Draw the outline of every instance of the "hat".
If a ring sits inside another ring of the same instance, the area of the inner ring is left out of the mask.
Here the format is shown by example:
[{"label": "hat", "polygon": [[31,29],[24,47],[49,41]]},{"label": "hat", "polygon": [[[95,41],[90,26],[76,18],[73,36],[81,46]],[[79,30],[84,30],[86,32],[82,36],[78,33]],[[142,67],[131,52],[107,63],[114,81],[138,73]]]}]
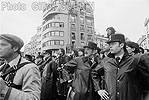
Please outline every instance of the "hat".
[{"label": "hat", "polygon": [[112,36],[111,34],[111,39],[107,41],[108,44],[112,42],[121,42],[125,43],[125,36],[122,34],[113,34]]},{"label": "hat", "polygon": [[125,44],[132,48],[135,48],[135,52],[139,53],[137,52],[139,52],[139,48],[140,48],[138,44],[134,42],[130,41],[129,41]]},{"label": "hat", "polygon": [[18,47],[20,49],[23,47],[24,43],[22,39],[14,35],[10,34],[0,34],[0,39],[3,39],[7,41],[11,44]]},{"label": "hat", "polygon": [[97,44],[93,43],[94,42],[89,42],[87,46],[84,46],[84,48],[90,48],[94,50],[97,49]]},{"label": "hat", "polygon": [[139,45],[137,43],[130,41],[129,41],[126,43],[129,47],[139,49]]}]

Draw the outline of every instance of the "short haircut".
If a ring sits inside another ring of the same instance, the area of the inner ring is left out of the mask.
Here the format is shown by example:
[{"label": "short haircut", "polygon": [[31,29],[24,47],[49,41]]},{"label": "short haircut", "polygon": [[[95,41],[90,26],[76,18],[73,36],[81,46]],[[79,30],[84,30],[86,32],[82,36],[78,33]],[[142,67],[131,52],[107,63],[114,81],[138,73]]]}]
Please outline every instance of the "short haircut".
[{"label": "short haircut", "polygon": [[60,49],[63,54],[64,56],[65,54],[65,50],[62,48],[60,48]]}]

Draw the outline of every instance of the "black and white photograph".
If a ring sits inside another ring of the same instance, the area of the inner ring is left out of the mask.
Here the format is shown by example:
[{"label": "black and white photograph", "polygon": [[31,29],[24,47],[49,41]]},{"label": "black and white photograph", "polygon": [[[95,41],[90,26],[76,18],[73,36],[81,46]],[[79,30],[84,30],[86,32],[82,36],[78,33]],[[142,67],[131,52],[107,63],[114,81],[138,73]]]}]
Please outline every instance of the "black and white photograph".
[{"label": "black and white photograph", "polygon": [[149,100],[149,0],[0,0],[0,100]]}]

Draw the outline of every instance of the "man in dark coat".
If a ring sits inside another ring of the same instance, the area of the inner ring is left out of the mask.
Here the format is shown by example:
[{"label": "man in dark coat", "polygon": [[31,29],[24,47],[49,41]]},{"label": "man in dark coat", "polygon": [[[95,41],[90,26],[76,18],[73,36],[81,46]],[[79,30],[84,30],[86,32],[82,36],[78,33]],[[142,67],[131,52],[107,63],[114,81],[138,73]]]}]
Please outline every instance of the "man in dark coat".
[{"label": "man in dark coat", "polygon": [[[66,100],[66,96],[68,91],[68,83],[66,79],[65,81],[65,78],[63,76],[62,70],[59,70],[59,79],[57,83],[58,90],[59,100]],[[70,60],[69,56],[68,56],[65,54],[65,50],[62,48],[60,48],[58,52],[58,60],[57,61],[58,65],[58,69],[61,69],[63,65],[69,61]]]},{"label": "man in dark coat", "polygon": [[93,88],[91,73],[90,73],[92,69],[96,67],[98,64],[99,63],[94,60],[94,55],[96,52],[97,44],[93,43],[94,42],[90,42],[89,41],[88,46],[84,46],[85,50],[85,57],[78,57],[74,59],[73,59],[67,63],[65,65],[64,69],[65,69],[70,73],[74,73],[74,77],[72,83],[72,87],[71,92],[70,90],[68,96],[67,100],[96,100],[100,99],[96,96],[98,96],[97,91],[95,94],[94,90],[94,86]]},{"label": "man in dark coat", "polygon": [[[94,74],[92,71],[92,74],[93,76],[96,89],[96,90],[101,97],[102,98],[105,100],[143,100],[147,95],[149,91],[149,67],[149,56],[147,55],[142,55],[138,54],[134,55],[129,55],[126,49],[125,38],[123,34],[116,34],[111,36],[111,40],[110,40],[107,42],[108,44],[109,42],[111,55],[109,55],[109,57],[104,58],[102,62],[96,68]],[[103,73],[104,71],[105,84],[105,88],[103,89],[100,88],[97,83],[99,82],[98,79]]]},{"label": "man in dark coat", "polygon": [[42,81],[41,96],[41,100],[56,100],[58,96],[56,83],[57,81],[58,75],[57,68],[57,64],[56,62],[52,60],[52,51],[50,50],[46,50],[45,54],[44,52],[45,59],[49,60],[48,61],[45,65],[44,70],[43,68]]}]

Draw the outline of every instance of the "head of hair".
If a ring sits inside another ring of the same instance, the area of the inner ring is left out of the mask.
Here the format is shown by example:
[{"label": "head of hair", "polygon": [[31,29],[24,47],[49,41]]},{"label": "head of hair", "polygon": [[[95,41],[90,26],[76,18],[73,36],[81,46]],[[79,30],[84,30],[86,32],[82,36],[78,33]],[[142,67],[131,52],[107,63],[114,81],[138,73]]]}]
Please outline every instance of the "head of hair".
[{"label": "head of hair", "polygon": [[25,58],[30,61],[32,61],[32,56],[28,54],[25,54]]},{"label": "head of hair", "polygon": [[115,30],[113,27],[109,27],[105,30],[107,31],[108,29],[111,30],[111,34],[109,36],[107,33],[107,37],[109,37],[111,35],[115,34],[116,31]]},{"label": "head of hair", "polygon": [[73,50],[75,56],[78,57],[78,51],[77,50]]},{"label": "head of hair", "polygon": [[83,53],[83,57],[85,55],[85,51],[84,48],[79,48],[78,51],[81,51]]},{"label": "head of hair", "polygon": [[62,48],[60,48],[61,51],[64,56],[65,54],[65,50]]},{"label": "head of hair", "polygon": [[51,57],[52,55],[52,50],[48,49],[49,50],[45,50],[45,53],[48,53]]}]

